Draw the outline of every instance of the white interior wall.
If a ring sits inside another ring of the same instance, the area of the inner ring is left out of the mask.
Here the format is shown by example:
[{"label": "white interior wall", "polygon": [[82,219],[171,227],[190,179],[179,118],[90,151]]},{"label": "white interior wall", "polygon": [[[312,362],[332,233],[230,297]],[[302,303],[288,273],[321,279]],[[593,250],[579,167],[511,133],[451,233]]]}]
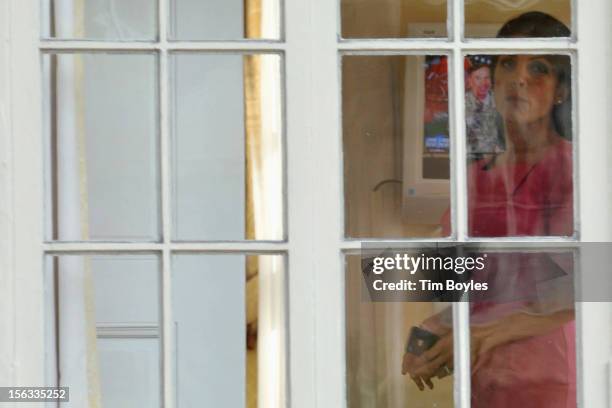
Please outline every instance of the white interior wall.
[{"label": "white interior wall", "polygon": [[177,407],[246,407],[246,339],[245,332],[246,324],[244,255],[216,255],[202,256],[184,255],[174,257],[172,278],[173,290],[173,309],[175,325],[175,339]]},{"label": "white interior wall", "polygon": [[138,39],[152,39],[156,38],[157,1],[151,0],[81,0],[83,7],[84,33],[86,38],[131,40]]},{"label": "white interior wall", "polygon": [[[98,326],[98,350],[102,407],[130,408],[138,406],[157,407],[160,401],[160,374],[159,354],[161,347],[159,331],[143,336],[143,327],[155,327],[159,320],[160,310],[158,302],[160,290],[159,285],[159,261],[154,255],[121,257],[117,256],[101,256],[91,257],[91,267],[93,276],[95,296],[95,313]],[[102,328],[110,328],[113,335],[105,334]]]},{"label": "white interior wall", "polygon": [[95,314],[97,322],[107,324],[156,324],[159,318],[160,311],[159,298],[159,262],[156,257],[149,255],[124,257],[118,256],[102,256],[92,257],[91,264],[95,293],[95,302],[96,307]]},{"label": "white interior wall", "polygon": [[244,118],[243,59],[242,55],[206,54],[183,54],[173,57],[174,91],[172,105],[176,112],[173,124],[173,233],[176,240],[242,240],[245,236],[245,144]]},{"label": "white interior wall", "polygon": [[176,38],[182,40],[199,40],[203,39],[214,40],[243,39],[244,35],[244,19],[243,0],[173,0],[171,7],[171,30]]},{"label": "white interior wall", "polygon": [[156,70],[154,55],[98,54],[83,55],[82,99],[87,160],[85,164],[87,175],[87,205],[89,209],[89,239],[115,241],[120,240],[151,241],[159,238],[158,152]]}]

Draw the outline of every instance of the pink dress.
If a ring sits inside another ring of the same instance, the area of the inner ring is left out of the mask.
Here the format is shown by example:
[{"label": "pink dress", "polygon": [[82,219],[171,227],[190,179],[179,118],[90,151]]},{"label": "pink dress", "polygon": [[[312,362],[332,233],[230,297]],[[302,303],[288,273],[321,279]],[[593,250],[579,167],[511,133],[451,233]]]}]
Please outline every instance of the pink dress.
[{"label": "pink dress", "polygon": [[[572,145],[564,139],[549,148],[541,160],[534,165],[519,164],[492,166],[483,161],[473,163],[468,170],[469,206],[469,231],[471,236],[484,237],[525,236],[571,236],[573,228]],[[494,349],[472,369],[472,408],[576,408],[576,364],[575,323],[572,321],[550,333],[502,345]],[[524,305],[518,302],[504,304],[496,303],[476,302],[471,305],[471,316],[473,321],[498,318]],[[520,279],[512,279],[517,285],[528,287],[530,269],[519,271]],[[449,224],[447,214],[444,224],[448,232]]]}]

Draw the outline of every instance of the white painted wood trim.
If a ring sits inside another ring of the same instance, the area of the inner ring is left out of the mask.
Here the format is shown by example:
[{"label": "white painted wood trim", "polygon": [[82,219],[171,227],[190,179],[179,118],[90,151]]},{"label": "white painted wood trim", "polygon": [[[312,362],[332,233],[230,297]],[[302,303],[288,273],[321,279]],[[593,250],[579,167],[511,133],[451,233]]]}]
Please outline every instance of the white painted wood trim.
[{"label": "white painted wood trim", "polygon": [[489,39],[467,40],[463,43],[449,41],[445,39],[367,39],[361,40],[342,40],[339,44],[339,49],[346,51],[355,50],[409,51],[414,50],[425,52],[434,52],[439,53],[441,49],[445,51],[460,50],[471,52],[504,53],[510,51],[552,51],[572,49],[576,48],[576,44],[567,39],[523,39],[519,40],[505,39]]},{"label": "white painted wood trim", "polygon": [[158,0],[158,31],[159,40],[157,44],[159,48],[158,57],[158,82],[159,102],[158,111],[160,147],[159,154],[161,191],[162,243],[161,276],[161,299],[162,355],[161,362],[162,384],[162,399],[165,408],[175,408],[177,399],[175,385],[176,364],[175,339],[175,328],[172,313],[172,278],[171,274],[172,254],[169,244],[172,236],[172,223],[171,200],[172,195],[171,180],[171,166],[170,159],[171,155],[170,114],[170,100],[169,85],[172,81],[169,76],[169,57],[167,47],[169,34],[170,0]]},{"label": "white painted wood trim", "polygon": [[316,216],[315,204],[319,197],[312,194],[317,181],[312,171],[313,165],[312,158],[317,154],[313,143],[317,131],[313,126],[314,118],[313,107],[315,103],[317,84],[313,74],[313,50],[317,40],[311,36],[314,9],[311,1],[289,0],[285,2],[285,32],[286,38],[285,71],[286,93],[285,99],[286,133],[286,160],[287,224],[286,233],[288,237],[288,313],[289,343],[287,360],[289,365],[288,391],[288,405],[292,408],[308,408],[317,407],[317,380],[315,309],[315,244],[316,238],[312,222]]},{"label": "white painted wood trim", "polygon": [[48,51],[78,51],[82,50],[91,51],[153,51],[157,50],[172,51],[259,51],[265,52],[274,51],[282,51],[286,48],[284,43],[277,41],[253,40],[231,41],[192,41],[186,42],[164,41],[155,42],[125,41],[96,41],[74,40],[45,40],[41,44],[41,49]]},{"label": "white painted wood trim", "polygon": [[0,271],[8,286],[2,285],[0,290],[10,303],[0,311],[1,319],[8,329],[1,342],[8,341],[0,353],[11,353],[2,360],[8,360],[9,365],[0,367],[0,377],[9,378],[11,385],[44,385],[44,372],[43,265],[41,246],[43,238],[42,218],[43,210],[42,156],[41,75],[40,60],[38,52],[39,22],[38,16],[39,8],[38,2],[25,2],[18,0],[2,1],[3,33],[7,36],[3,42],[0,64],[3,68],[3,79],[9,81],[2,93],[2,113],[7,116],[2,120],[1,145],[8,148],[2,159],[6,165],[3,169],[11,180],[2,178],[2,188],[7,194],[0,205],[1,213],[9,218],[0,231],[0,250],[9,249]]},{"label": "white painted wood trim", "polygon": [[[599,0],[592,2],[577,2],[578,52],[577,62],[578,164],[577,168],[580,239],[587,242],[612,242],[612,116],[609,111],[612,104],[612,86],[610,79],[612,72],[612,43],[607,39],[612,38],[612,3],[604,0]],[[612,303],[583,303],[577,305],[578,379],[579,406],[593,408],[610,408],[607,363],[612,355]]]},{"label": "white painted wood trim", "polygon": [[[452,32],[453,48],[449,63],[449,115],[452,140],[451,145],[451,225],[453,225],[453,236],[460,242],[466,241],[468,235],[467,220],[467,186],[466,161],[462,158],[466,158],[465,110],[464,50],[467,43],[462,43],[464,31],[464,6],[462,0],[453,0],[451,6],[452,11],[449,15],[453,22],[448,32]],[[469,303],[465,302],[452,303],[453,317],[454,363],[454,405],[459,408],[469,408],[471,404],[470,332],[469,323]]]},{"label": "white painted wood trim", "polygon": [[11,2],[5,1],[0,4],[0,197],[4,197],[0,201],[0,332],[6,333],[0,337],[0,384],[14,384],[15,367],[14,354],[15,341],[14,332],[15,307],[14,300],[15,293],[14,288],[15,271],[14,264],[14,249],[12,244],[14,240],[14,209],[13,205],[14,195],[13,179],[14,180],[12,134],[13,111],[12,106],[12,80],[13,76],[11,60],[12,53],[11,40],[12,36],[11,13]]},{"label": "white painted wood trim", "polygon": [[84,242],[75,243],[67,242],[49,242],[42,244],[42,249],[47,252],[55,253],[78,252],[151,252],[162,251],[166,246],[173,251],[184,252],[200,252],[204,251],[231,252],[277,252],[285,251],[289,248],[289,244],[280,242],[279,243],[262,241],[252,242],[243,242],[189,242],[181,243],[177,242],[164,244],[165,243],[128,243]]},{"label": "white painted wood trim", "polygon": [[340,29],[339,20],[339,2],[326,0],[310,0],[313,12],[309,36],[311,40],[311,77],[313,89],[309,92],[312,96],[312,152],[310,169],[313,179],[311,194],[315,199],[311,220],[314,230],[312,271],[315,281],[315,377],[316,407],[345,407],[347,403],[346,386],[344,264],[340,249],[344,234],[343,175],[340,99],[341,76],[338,43]]},{"label": "white painted wood trim", "polygon": [[96,332],[97,338],[130,339],[153,338],[159,338],[162,331],[157,323],[158,322],[140,322],[136,323],[96,323]]}]

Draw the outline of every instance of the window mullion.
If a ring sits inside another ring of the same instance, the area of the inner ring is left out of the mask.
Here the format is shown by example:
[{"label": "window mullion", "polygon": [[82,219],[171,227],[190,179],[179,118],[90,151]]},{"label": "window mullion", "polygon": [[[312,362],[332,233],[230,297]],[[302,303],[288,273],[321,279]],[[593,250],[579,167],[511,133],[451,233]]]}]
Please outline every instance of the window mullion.
[{"label": "window mullion", "polygon": [[[411,55],[435,54],[444,51],[453,51],[458,44],[444,39],[410,39],[384,39],[344,40],[339,43],[339,50],[347,52],[377,51],[385,53],[400,55]],[[565,39],[522,39],[522,41],[510,39],[474,39],[461,43],[461,49],[472,53],[495,54],[510,53],[533,54],[566,52],[576,49],[576,44],[572,43]]]},{"label": "window mullion", "polygon": [[[454,0],[452,5],[453,39],[452,60],[451,71],[449,76],[450,110],[450,116],[454,137],[451,146],[452,180],[452,197],[453,229],[455,236],[459,242],[465,241],[467,237],[467,186],[466,163],[464,159],[466,155],[466,139],[464,119],[465,101],[463,97],[465,91],[464,74],[463,37],[464,5],[462,0]],[[469,305],[467,301],[453,303],[454,362],[454,394],[455,406],[459,408],[469,408],[471,398],[470,369],[470,344]]]},{"label": "window mullion", "polygon": [[317,406],[317,400],[315,326],[315,269],[314,264],[315,252],[313,245],[315,238],[313,228],[314,214],[313,207],[318,194],[315,185],[312,172],[315,155],[313,147],[313,108],[316,91],[312,75],[313,65],[316,59],[313,55],[313,31],[317,27],[311,22],[314,8],[311,2],[301,1],[285,0],[285,33],[286,37],[285,74],[286,159],[286,189],[287,194],[286,211],[288,242],[288,280],[287,284],[288,294],[287,300],[288,310],[288,374],[289,400],[286,406],[293,408],[309,408]]},{"label": "window mullion", "polygon": [[346,407],[346,379],[344,273],[341,249],[343,237],[343,205],[342,198],[343,174],[340,99],[340,59],[338,47],[339,29],[338,17],[340,1],[312,0],[311,5],[316,12],[312,19],[309,36],[311,40],[313,89],[309,91],[313,96],[311,108],[313,113],[312,130],[313,142],[310,168],[312,173],[312,195],[315,199],[312,214],[313,227],[314,267],[312,271],[315,281],[315,354],[316,407]]},{"label": "window mullion", "polygon": [[40,49],[47,51],[96,51],[111,52],[134,51],[154,51],[162,47],[168,50],[175,51],[259,51],[268,52],[281,51],[285,49],[285,45],[281,42],[269,40],[214,41],[200,41],[178,42],[163,41],[157,42],[131,41],[107,41],[61,40],[52,40],[41,40]]},{"label": "window mullion", "polygon": [[169,57],[167,48],[169,8],[169,0],[158,0],[159,50],[159,69],[158,73],[159,103],[158,107],[159,117],[159,144],[160,148],[159,155],[161,183],[162,249],[161,265],[162,269],[161,283],[161,294],[162,312],[161,316],[162,350],[161,368],[162,380],[162,399],[164,408],[175,408],[176,393],[172,367],[176,366],[175,356],[173,352],[174,348],[172,307],[171,250],[172,225],[170,163],[170,132],[169,119],[170,115],[169,90],[170,79],[169,64]]}]

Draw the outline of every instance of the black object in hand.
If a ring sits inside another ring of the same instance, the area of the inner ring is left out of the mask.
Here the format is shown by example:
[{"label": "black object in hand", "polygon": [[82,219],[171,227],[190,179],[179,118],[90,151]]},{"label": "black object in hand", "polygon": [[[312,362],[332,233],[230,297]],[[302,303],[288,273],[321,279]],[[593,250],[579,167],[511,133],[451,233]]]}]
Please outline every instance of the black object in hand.
[{"label": "black object in hand", "polygon": [[406,352],[419,356],[432,347],[441,338],[433,333],[419,327],[413,326],[411,330],[406,347]]}]

